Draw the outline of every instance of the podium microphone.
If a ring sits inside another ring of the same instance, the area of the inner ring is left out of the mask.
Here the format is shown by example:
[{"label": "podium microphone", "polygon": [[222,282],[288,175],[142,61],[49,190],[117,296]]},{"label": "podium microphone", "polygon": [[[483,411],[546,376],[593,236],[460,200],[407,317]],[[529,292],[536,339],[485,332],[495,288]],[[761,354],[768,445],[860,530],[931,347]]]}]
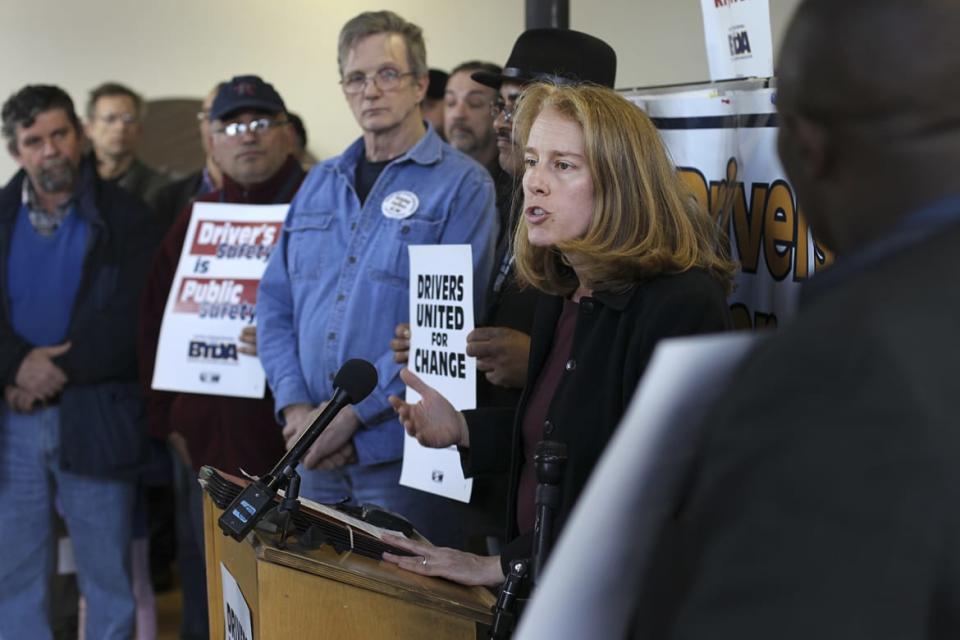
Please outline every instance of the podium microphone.
[{"label": "podium microphone", "polygon": [[342,409],[349,404],[355,404],[366,398],[377,384],[378,375],[372,364],[362,359],[350,359],[342,366],[334,379],[334,394],[330,401],[282,458],[269,473],[249,485],[236,497],[219,518],[218,523],[223,533],[241,542],[272,507],[278,490],[286,486],[295,472],[296,467],[314,442]]},{"label": "podium microphone", "polygon": [[534,457],[535,469],[538,483],[535,494],[536,513],[533,537],[533,564],[532,581],[536,583],[546,562],[554,538],[553,525],[554,515],[561,505],[561,483],[567,458],[567,448],[565,443],[552,440],[542,440],[536,446]]}]

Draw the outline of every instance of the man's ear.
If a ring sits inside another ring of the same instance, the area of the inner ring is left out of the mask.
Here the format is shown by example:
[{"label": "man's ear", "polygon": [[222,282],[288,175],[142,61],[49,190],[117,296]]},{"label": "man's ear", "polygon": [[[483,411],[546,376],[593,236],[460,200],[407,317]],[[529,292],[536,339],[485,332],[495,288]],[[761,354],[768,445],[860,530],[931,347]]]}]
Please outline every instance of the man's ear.
[{"label": "man's ear", "polygon": [[827,176],[831,170],[833,156],[832,147],[828,133],[823,125],[803,115],[792,115],[782,114],[780,126],[789,128],[787,139],[794,148],[792,153],[801,166],[801,170],[813,179],[821,179]]},{"label": "man's ear", "polygon": [[416,79],[417,89],[417,98],[418,103],[422,103],[426,96],[426,94],[429,84],[429,74],[426,74]]}]

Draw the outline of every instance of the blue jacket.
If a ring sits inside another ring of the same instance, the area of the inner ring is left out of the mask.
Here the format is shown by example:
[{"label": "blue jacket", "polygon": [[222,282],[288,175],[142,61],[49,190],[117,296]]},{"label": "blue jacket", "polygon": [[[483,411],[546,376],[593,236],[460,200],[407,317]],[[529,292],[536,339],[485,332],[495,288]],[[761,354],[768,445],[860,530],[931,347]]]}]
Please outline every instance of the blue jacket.
[{"label": "blue jacket", "polygon": [[[83,162],[77,195],[77,213],[90,225],[80,285],[71,314],[67,336],[73,347],[54,361],[66,374],[69,382],[60,395],[61,418],[60,467],[78,474],[116,478],[132,478],[140,474],[145,448],[145,428],[142,397],[138,383],[135,341],[139,296],[153,249],[160,235],[146,204],[118,187],[101,182],[91,162]],[[33,346],[11,327],[8,282],[8,260],[13,227],[21,205],[24,171],[20,171],[0,192],[0,368],[3,385],[14,384],[19,365]]]},{"label": "blue jacket", "polygon": [[317,404],[332,397],[332,380],[339,367],[349,358],[363,358],[375,364],[380,382],[368,398],[354,407],[363,425],[353,439],[361,465],[394,461],[402,457],[402,429],[386,399],[389,394],[401,395],[404,388],[389,345],[396,324],[408,321],[409,244],[472,244],[476,310],[482,310],[482,298],[492,266],[497,220],[494,185],[486,169],[441,141],[431,127],[417,144],[385,167],[362,207],[354,189],[356,167],[366,148],[360,138],[340,156],[314,166],[292,203],[277,250],[273,253],[258,291],[258,352],[276,401],[278,415],[285,406],[298,403]]}]

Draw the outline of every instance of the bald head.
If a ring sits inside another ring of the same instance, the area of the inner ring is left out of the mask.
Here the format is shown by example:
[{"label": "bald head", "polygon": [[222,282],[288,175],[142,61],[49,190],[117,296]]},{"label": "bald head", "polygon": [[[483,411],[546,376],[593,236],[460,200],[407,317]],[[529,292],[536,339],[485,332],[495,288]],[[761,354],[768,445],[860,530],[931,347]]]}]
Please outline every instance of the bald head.
[{"label": "bald head", "polygon": [[780,98],[803,111],[829,120],[854,117],[880,117],[902,113],[957,111],[956,106],[960,98],[960,48],[956,45],[960,26],[960,3],[954,0],[808,0],[799,7],[785,39],[777,70]]},{"label": "bald head", "polygon": [[795,185],[815,233],[834,250],[845,253],[883,233],[900,216],[932,200],[960,190],[956,169],[944,172],[944,162],[956,167],[960,157],[960,49],[955,42],[960,29],[960,1],[948,0],[807,0],[799,7],[785,37],[778,65],[778,107],[781,117],[779,148],[785,169]]}]

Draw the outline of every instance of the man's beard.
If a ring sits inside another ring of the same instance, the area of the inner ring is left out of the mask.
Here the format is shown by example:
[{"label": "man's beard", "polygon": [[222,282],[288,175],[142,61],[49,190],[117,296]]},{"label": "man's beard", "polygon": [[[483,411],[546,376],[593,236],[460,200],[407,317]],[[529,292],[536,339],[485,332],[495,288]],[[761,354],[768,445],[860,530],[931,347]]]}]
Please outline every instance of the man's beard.
[{"label": "man's beard", "polygon": [[38,177],[39,185],[42,190],[48,193],[57,193],[72,190],[76,180],[77,174],[77,168],[72,165],[69,160],[62,158],[61,159],[51,160],[45,165],[41,167]]},{"label": "man's beard", "polygon": [[462,152],[468,154],[473,151],[479,146],[477,137],[474,131],[464,126],[454,125],[451,129],[448,135],[448,140],[452,146]]}]

